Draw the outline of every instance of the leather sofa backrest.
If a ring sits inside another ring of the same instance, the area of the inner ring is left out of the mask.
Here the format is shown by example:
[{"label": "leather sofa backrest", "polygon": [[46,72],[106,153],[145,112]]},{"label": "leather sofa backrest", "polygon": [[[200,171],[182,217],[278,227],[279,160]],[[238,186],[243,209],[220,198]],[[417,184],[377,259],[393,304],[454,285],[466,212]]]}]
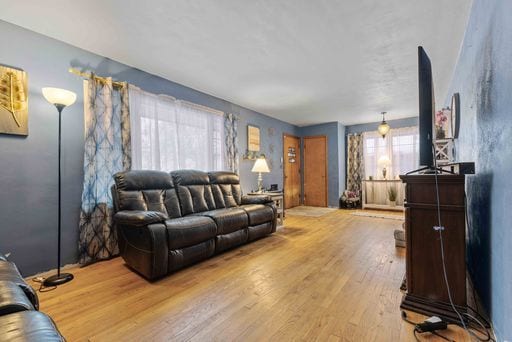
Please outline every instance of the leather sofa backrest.
[{"label": "leather sofa backrest", "polygon": [[216,207],[212,192],[208,175],[206,172],[195,170],[179,170],[171,172],[171,173],[178,195],[180,201],[182,214],[186,215],[203,212],[216,209]]},{"label": "leather sofa backrest", "polygon": [[121,210],[130,210],[157,211],[166,214],[171,218],[181,217],[181,211],[179,202],[172,178],[168,173],[159,171],[143,170],[133,170],[116,173],[114,176],[115,184],[115,200],[116,209]]},{"label": "leather sofa backrest", "polygon": [[215,202],[217,208],[226,208],[238,206],[241,204],[241,200],[242,194],[239,177],[236,173],[223,171],[219,171],[215,172],[209,172],[208,174],[210,181]]}]

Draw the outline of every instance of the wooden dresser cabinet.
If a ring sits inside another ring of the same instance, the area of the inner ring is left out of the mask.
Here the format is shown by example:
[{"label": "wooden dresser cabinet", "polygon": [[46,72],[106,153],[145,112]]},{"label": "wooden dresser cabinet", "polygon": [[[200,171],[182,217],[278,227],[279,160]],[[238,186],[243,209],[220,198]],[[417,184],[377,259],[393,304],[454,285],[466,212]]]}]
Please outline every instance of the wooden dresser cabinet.
[{"label": "wooden dresser cabinet", "polygon": [[[437,214],[435,180],[435,175],[405,175],[400,177],[405,184],[405,202],[406,260],[406,269],[407,291],[401,303],[401,308],[421,313],[427,315],[436,315],[451,321],[458,321],[458,317],[451,307],[444,279],[441,253],[439,232],[432,228],[438,225]],[[453,301],[459,312],[465,312],[466,302],[466,271],[465,248],[465,210],[464,175],[444,175],[438,175],[441,216],[441,223],[444,227],[443,236],[446,270]]]}]

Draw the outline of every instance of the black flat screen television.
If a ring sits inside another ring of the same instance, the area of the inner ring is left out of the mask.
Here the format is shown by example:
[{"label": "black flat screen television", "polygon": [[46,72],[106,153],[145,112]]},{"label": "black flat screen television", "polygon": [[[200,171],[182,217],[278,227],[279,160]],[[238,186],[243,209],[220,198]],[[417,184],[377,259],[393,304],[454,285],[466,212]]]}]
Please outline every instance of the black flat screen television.
[{"label": "black flat screen television", "polygon": [[418,49],[418,71],[419,93],[419,165],[427,169],[431,169],[434,167],[433,154],[433,140],[432,136],[433,132],[433,119],[435,107],[434,93],[431,64],[430,60],[423,47],[419,46]]}]

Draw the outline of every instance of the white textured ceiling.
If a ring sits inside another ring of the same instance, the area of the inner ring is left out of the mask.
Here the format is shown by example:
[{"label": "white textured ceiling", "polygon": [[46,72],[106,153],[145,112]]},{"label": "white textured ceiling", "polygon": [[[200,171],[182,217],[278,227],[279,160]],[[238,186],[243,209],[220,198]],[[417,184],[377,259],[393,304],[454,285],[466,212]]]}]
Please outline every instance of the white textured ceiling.
[{"label": "white textured ceiling", "polygon": [[417,116],[417,45],[423,45],[432,61],[438,106],[442,106],[458,55],[471,5],[471,0],[233,0],[164,0],[142,1],[138,0],[84,1],[54,0],[0,0],[0,18],[4,20],[185,85],[294,124],[301,125],[333,121],[349,124],[379,121],[381,111],[388,111],[388,119]]}]

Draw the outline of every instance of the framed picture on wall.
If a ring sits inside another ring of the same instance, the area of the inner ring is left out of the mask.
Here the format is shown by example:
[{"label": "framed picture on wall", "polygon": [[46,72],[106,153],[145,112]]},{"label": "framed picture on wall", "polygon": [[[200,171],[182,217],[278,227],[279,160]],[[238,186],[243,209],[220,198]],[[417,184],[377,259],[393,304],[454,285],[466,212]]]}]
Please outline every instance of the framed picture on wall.
[{"label": "framed picture on wall", "polygon": [[248,151],[260,151],[260,128],[256,126],[248,125],[247,127]]},{"label": "framed picture on wall", "polygon": [[28,135],[28,98],[27,75],[25,71],[11,67],[5,66],[0,64],[0,133],[18,135]]}]

